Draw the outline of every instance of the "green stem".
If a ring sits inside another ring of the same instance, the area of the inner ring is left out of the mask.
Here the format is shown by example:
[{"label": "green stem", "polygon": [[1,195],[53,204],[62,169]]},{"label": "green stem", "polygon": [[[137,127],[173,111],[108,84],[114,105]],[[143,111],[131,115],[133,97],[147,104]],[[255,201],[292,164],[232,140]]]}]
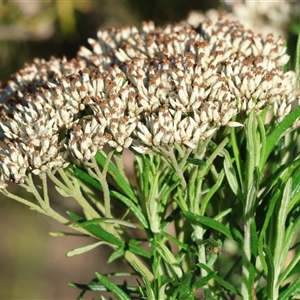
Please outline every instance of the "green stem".
[{"label": "green stem", "polygon": [[116,164],[116,166],[120,174],[126,182],[129,186],[130,184],[128,178],[126,175],[125,171],[124,170],[123,156],[124,154],[122,155],[115,155],[114,157]]},{"label": "green stem", "polygon": [[108,219],[113,217],[111,213],[111,205],[110,200],[109,187],[106,178],[109,163],[110,163],[112,155],[113,155],[114,151],[111,151],[107,156],[107,157],[102,173],[100,170],[95,158],[92,159],[91,167],[94,169],[95,173],[90,170],[88,170],[89,174],[99,181],[102,187],[103,191],[104,203],[105,211],[105,215]]},{"label": "green stem", "polygon": [[67,194],[71,196],[71,192],[72,188],[71,190],[68,186],[65,185],[58,179],[57,178],[52,172],[48,172],[47,174],[50,179],[53,183]]},{"label": "green stem", "polygon": [[[6,189],[0,189],[0,192],[7,197],[25,205],[29,207],[30,209],[38,211],[39,213],[46,214],[46,213],[42,208],[35,204],[14,194],[13,194],[10,192],[5,188]],[[28,189],[28,187],[23,184],[20,185],[26,189]]]},{"label": "green stem", "polygon": [[46,173],[42,173],[41,175],[40,173],[40,177],[42,181],[43,196],[44,198],[45,206],[50,207],[50,201],[48,191],[47,179],[47,175]]},{"label": "green stem", "polygon": [[249,299],[250,296],[248,290],[247,284],[250,274],[249,270],[249,266],[251,258],[251,220],[249,219],[245,222],[244,227],[244,248],[242,252],[242,278],[241,291],[242,299]]},{"label": "green stem", "polygon": [[[67,175],[67,172],[63,169],[62,168],[58,170],[58,172],[63,180],[70,191],[74,190],[73,189],[73,185],[72,182]],[[73,176],[72,177],[73,179]]]},{"label": "green stem", "polygon": [[29,173],[27,179],[26,177],[26,182],[29,188],[29,189],[36,199],[41,207],[44,209],[45,208],[45,204],[43,199],[40,194],[36,188],[35,184],[33,180],[32,175],[33,174]]},{"label": "green stem", "polygon": [[173,147],[168,147],[167,149],[161,148],[160,147],[161,151],[168,162],[168,157],[171,161],[171,165],[174,170],[176,174],[179,178],[181,182],[182,189],[185,190],[187,185],[186,181],[183,174],[183,170],[179,167],[176,156],[174,154]]}]

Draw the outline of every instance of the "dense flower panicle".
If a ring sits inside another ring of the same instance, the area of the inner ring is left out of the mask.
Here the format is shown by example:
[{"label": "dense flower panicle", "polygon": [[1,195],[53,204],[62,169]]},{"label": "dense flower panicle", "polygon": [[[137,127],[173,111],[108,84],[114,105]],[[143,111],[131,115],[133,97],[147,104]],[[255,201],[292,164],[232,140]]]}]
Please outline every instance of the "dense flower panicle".
[{"label": "dense flower panicle", "polygon": [[28,167],[29,163],[28,162],[28,158],[26,154],[20,146],[20,145],[7,142],[7,149],[0,149],[0,184],[1,188],[6,187],[6,181],[12,181],[18,183],[23,183],[27,175],[26,174]]},{"label": "dense flower panicle", "polygon": [[[79,51],[78,55],[87,60],[87,64],[91,64],[97,66],[101,72],[114,64],[118,64],[129,61],[136,58],[156,58],[160,59],[173,56],[183,55],[189,52],[197,55],[197,60],[201,59],[201,63],[208,64],[217,58],[218,62],[224,61],[230,57],[240,56],[245,57],[252,55],[256,56],[259,55],[267,58],[280,68],[288,61],[289,57],[285,54],[286,48],[284,38],[281,36],[275,39],[271,33],[265,38],[260,34],[255,34],[252,30],[247,30],[237,21],[220,20],[214,23],[208,19],[196,27],[192,27],[187,23],[183,22],[173,26],[170,25],[163,28],[159,27],[155,28],[151,22],[149,27],[146,22],[139,34],[135,29],[132,37],[125,39],[119,39],[114,42],[112,48],[110,35],[115,32],[115,28],[110,29],[110,34],[103,35],[101,30],[98,34],[100,41],[90,40],[93,50]],[[106,60],[108,56],[111,61],[106,63],[101,60],[103,55]],[[129,27],[125,27],[118,30],[127,33]],[[95,57],[100,59],[96,62]]]},{"label": "dense flower panicle", "polygon": [[293,19],[297,20],[299,16],[300,9],[298,1],[283,0],[273,1],[269,1],[259,0],[255,1],[247,0],[237,0],[233,1],[227,0],[221,0],[225,5],[232,13],[231,15],[236,18],[234,19],[243,20],[244,25],[251,28],[255,28],[256,30],[266,34],[270,32],[275,32],[277,36],[284,33],[288,31],[288,26]]},{"label": "dense flower panicle", "polygon": [[85,60],[73,59],[69,61],[65,58],[61,59],[52,57],[49,61],[36,58],[32,64],[25,64],[23,68],[16,73],[12,75],[11,79],[8,82],[6,87],[1,91],[0,98],[0,104],[2,111],[2,113],[9,114],[15,110],[16,104],[21,103],[22,105],[26,105],[26,100],[24,99],[27,94],[34,94],[39,87],[48,88],[49,83],[54,82],[59,78],[63,76],[68,76],[72,74],[75,74],[86,67],[86,63]]},{"label": "dense flower panicle", "polygon": [[[299,94],[295,93],[294,88],[296,77],[293,71],[284,73],[282,67],[288,60],[283,38],[274,39],[271,34],[265,38],[245,29],[239,23],[220,20],[214,23],[207,20],[194,27],[185,22],[164,27],[155,27],[152,22],[144,23],[141,32],[133,27],[115,28],[98,32],[98,41],[88,39],[93,49],[81,48],[78,54],[81,58],[70,61],[52,59],[48,62],[36,62],[18,74],[1,93],[2,105],[0,131],[7,147],[1,151],[0,172],[0,182],[3,187],[6,180],[22,182],[29,171],[38,174],[66,166],[68,155],[83,162],[91,160],[97,152],[107,145],[119,152],[130,147],[142,153],[161,148],[172,146],[177,143],[195,150],[199,142],[211,138],[221,126],[243,126],[239,123],[230,121],[238,114],[245,116],[254,110],[259,113],[268,105],[272,105],[275,118],[280,121],[299,104]],[[21,160],[16,159],[16,153],[20,154]],[[14,105],[9,105],[11,96]]]},{"label": "dense flower panicle", "polygon": [[232,52],[237,54],[239,57],[240,53],[244,57],[248,57],[252,55],[265,57],[269,60],[274,62],[276,66],[281,67],[287,63],[290,57],[286,53],[285,41],[282,35],[275,39],[273,34],[268,34],[266,38],[260,34],[256,34],[251,30],[247,30],[238,22],[225,20],[225,21],[220,20],[214,23],[210,20],[207,20],[199,25],[201,34],[205,39],[209,40],[211,44],[215,43],[217,41],[224,41],[227,47],[232,49]]},{"label": "dense flower panicle", "polygon": [[105,130],[106,126],[98,122],[96,117],[90,121],[83,120],[83,126],[79,125],[75,126],[70,133],[70,137],[67,144],[65,146],[68,151],[73,157],[82,161],[88,161],[95,156],[98,150],[102,149],[105,144],[111,139],[111,135],[105,134]]}]

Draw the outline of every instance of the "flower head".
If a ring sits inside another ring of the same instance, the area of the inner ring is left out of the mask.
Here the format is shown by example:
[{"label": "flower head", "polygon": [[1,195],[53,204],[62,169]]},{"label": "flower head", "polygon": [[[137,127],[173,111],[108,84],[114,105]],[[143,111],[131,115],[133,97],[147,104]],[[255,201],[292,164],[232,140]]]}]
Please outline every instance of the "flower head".
[{"label": "flower head", "polygon": [[[2,150],[1,175],[4,180],[9,179],[20,182],[29,170],[37,174],[63,167],[68,163],[65,156],[69,155],[84,162],[89,160],[107,144],[118,151],[131,147],[142,153],[156,149],[172,146],[176,143],[188,148],[195,149],[200,141],[210,139],[218,129],[224,126],[237,126],[242,124],[230,121],[236,116],[243,116],[241,120],[252,111],[259,113],[268,105],[273,107],[273,113],[277,121],[281,121],[299,102],[299,97],[294,91],[295,73],[291,71],[283,73],[283,65],[290,59],[285,53],[286,49],[282,38],[275,39],[271,34],[265,37],[247,30],[238,22],[222,21],[212,22],[207,20],[194,27],[185,22],[164,27],[155,27],[153,23],[144,23],[141,32],[133,27],[115,28],[98,32],[98,41],[89,39],[92,49],[80,48],[78,61],[54,61],[45,64],[44,71],[31,72],[31,81],[21,77],[14,84],[10,82],[2,94],[3,104],[1,130],[12,150]],[[24,159],[23,165],[12,169],[8,167],[20,162],[14,159],[15,153],[19,151]],[[7,97],[13,93],[16,99],[14,106],[8,108]]]}]

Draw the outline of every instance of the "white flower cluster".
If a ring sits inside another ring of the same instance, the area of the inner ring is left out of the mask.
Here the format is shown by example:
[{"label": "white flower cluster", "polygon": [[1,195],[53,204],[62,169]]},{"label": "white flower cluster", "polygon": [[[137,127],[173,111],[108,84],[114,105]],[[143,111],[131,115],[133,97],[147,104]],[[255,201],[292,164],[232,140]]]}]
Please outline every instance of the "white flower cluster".
[{"label": "white flower cluster", "polygon": [[2,187],[9,180],[19,183],[24,181],[28,172],[36,174],[47,172],[64,167],[68,164],[68,155],[83,162],[88,161],[107,144],[119,152],[129,147],[143,153],[155,148],[171,146],[177,143],[193,149],[197,147],[199,141],[209,139],[221,126],[238,126],[242,124],[230,120],[237,115],[246,116],[252,109],[258,113],[268,104],[274,108],[274,115],[279,121],[299,104],[294,92],[295,75],[292,71],[284,73],[283,66],[290,59],[285,53],[286,49],[283,38],[275,40],[271,34],[265,37],[244,29],[238,22],[221,21],[215,22],[205,21],[196,28],[184,22],[179,24],[156,28],[153,23],[144,23],[141,31],[133,27],[115,28],[98,32],[98,40],[89,39],[92,49],[81,48],[76,59],[70,60],[53,58],[49,61],[37,60],[14,75],[0,94],[1,116],[0,134],[5,145],[0,151],[0,180]]},{"label": "white flower cluster", "polygon": [[271,32],[277,37],[281,35],[287,36],[292,23],[299,23],[300,4],[299,0],[289,1],[291,0],[279,0],[275,1],[257,0],[256,1],[250,0],[220,0],[221,5],[218,10],[216,9],[212,9],[203,13],[199,11],[191,11],[186,21],[193,26],[196,27],[207,19],[210,19],[216,21],[220,18],[225,18],[231,21],[241,21],[244,26],[253,30],[257,33],[267,34]]},{"label": "white flower cluster", "polygon": [[253,28],[262,32],[272,32],[278,35],[286,33],[288,30],[288,26],[293,19],[297,23],[299,19],[300,8],[299,1],[282,0],[272,1],[258,0],[254,1],[250,0],[237,0],[233,1],[229,0],[221,0],[221,3],[225,4],[225,7],[227,7],[237,19],[242,20],[244,25],[250,28]]}]

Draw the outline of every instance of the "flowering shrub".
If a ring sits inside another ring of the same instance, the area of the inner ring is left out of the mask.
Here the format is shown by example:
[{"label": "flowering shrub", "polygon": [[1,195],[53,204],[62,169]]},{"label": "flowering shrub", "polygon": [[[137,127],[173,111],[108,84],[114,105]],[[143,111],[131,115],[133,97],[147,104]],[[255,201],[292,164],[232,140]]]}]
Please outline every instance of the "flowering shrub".
[{"label": "flowering shrub", "polygon": [[[298,271],[300,258],[296,236],[299,223],[299,135],[299,93],[296,82],[298,69],[285,72],[284,67],[289,60],[283,38],[256,34],[236,22],[206,20],[196,28],[185,22],[156,28],[152,22],[144,23],[140,32],[136,27],[113,28],[98,32],[97,40],[89,39],[91,50],[81,46],[77,58],[71,60],[52,58],[48,61],[37,59],[14,75],[0,94],[1,114],[0,134],[3,147],[0,152],[0,180],[2,193],[80,232],[99,240],[90,246],[70,251],[68,255],[74,255],[104,244],[110,245],[113,251],[108,262],[124,257],[141,281],[136,286],[118,285],[110,280],[112,276],[96,273],[96,279],[86,285],[72,284],[84,290],[110,290],[121,299],[194,299],[198,298],[229,299],[239,295],[244,299],[288,299],[300,289],[300,280],[293,277]],[[73,197],[82,209],[82,216],[70,212],[63,216],[52,208],[48,193],[49,181],[53,182],[57,191],[65,197]],[[124,148],[134,152],[136,184],[129,180],[124,171],[122,156]],[[8,181],[16,183],[35,196],[35,203],[9,192]],[[122,219],[117,219],[113,206],[122,203],[127,212]],[[141,232],[137,239],[128,228],[135,228]],[[287,256],[291,257],[287,266]]]}]

